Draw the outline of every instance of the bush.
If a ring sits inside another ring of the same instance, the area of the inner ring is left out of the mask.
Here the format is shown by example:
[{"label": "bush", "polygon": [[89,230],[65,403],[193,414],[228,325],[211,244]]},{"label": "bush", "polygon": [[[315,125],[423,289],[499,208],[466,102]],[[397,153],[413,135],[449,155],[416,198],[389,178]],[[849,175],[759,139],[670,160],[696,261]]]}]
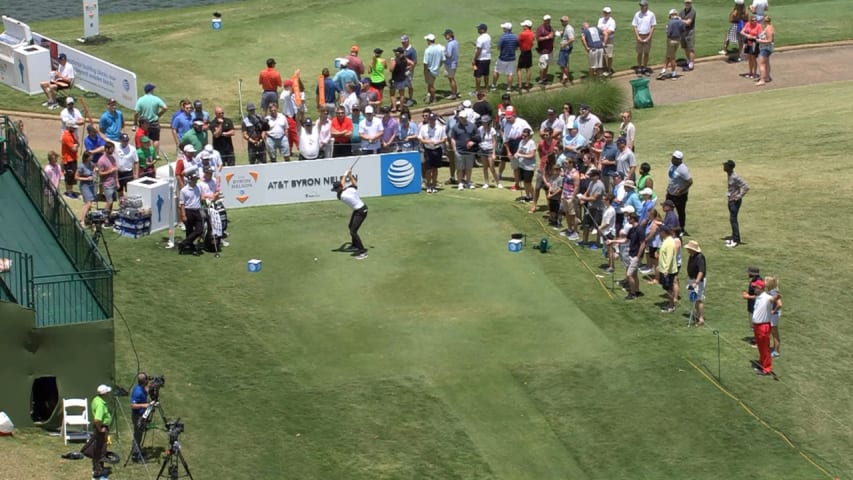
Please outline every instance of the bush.
[{"label": "bush", "polygon": [[[601,81],[590,81],[567,88],[554,88],[542,91],[534,89],[529,93],[520,94],[512,93],[512,103],[521,117],[525,119],[534,127],[538,127],[539,123],[545,119],[547,109],[552,106],[559,114],[563,103],[570,103],[573,107],[575,114],[578,114],[578,108],[580,104],[586,104],[590,106],[591,111],[595,114],[604,122],[611,122],[619,119],[619,113],[629,107],[628,99],[624,91],[615,82]],[[501,101],[502,92],[493,92],[490,96],[489,100],[492,105],[498,105]]]}]

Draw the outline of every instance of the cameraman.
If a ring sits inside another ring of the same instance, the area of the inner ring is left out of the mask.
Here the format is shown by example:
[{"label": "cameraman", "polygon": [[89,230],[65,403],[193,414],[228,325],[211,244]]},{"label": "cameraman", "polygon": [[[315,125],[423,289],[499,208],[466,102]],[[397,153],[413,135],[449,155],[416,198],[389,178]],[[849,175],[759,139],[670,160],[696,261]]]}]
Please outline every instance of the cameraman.
[{"label": "cameraman", "polygon": [[151,404],[148,400],[148,387],[149,379],[145,373],[139,373],[137,379],[137,384],[133,387],[130,398],[130,405],[132,412],[132,420],[134,431],[134,441],[132,451],[132,462],[141,464],[144,460],[144,456],[142,450],[142,442],[143,436],[147,427],[147,422],[143,425],[142,418],[145,411]]}]

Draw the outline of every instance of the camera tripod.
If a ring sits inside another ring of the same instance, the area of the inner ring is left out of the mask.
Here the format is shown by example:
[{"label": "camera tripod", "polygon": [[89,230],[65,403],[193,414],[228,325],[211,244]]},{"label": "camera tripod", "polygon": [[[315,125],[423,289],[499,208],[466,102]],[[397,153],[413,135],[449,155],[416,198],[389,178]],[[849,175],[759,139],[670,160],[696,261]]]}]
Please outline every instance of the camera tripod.
[{"label": "camera tripod", "polygon": [[[179,461],[181,466],[182,465],[187,477],[191,480],[193,480],[189,467],[181,451],[181,446],[179,441],[176,438],[171,444],[167,451],[161,467],[156,478],[167,478],[170,480],[175,480],[179,479]],[[166,469],[168,473],[168,477],[163,476]]]},{"label": "camera tripod", "polygon": [[[118,273],[118,269],[115,269],[113,260],[108,245],[107,241],[103,234],[103,221],[96,221],[91,223],[95,227],[95,232],[93,235],[93,242],[96,248],[97,248],[100,241],[103,240],[102,244],[103,244],[107,257],[109,263],[109,267],[114,273]],[[94,253],[92,252],[90,255]]]},{"label": "camera tripod", "polygon": [[159,415],[165,426],[168,423],[159,400],[155,401],[152,401],[138,420],[138,425],[134,426],[137,428],[142,429],[142,434],[139,442],[137,445],[134,434],[131,450],[124,465],[126,467],[135,454],[142,459],[142,463],[145,463],[145,459],[142,450],[149,426],[154,416],[155,409]]}]

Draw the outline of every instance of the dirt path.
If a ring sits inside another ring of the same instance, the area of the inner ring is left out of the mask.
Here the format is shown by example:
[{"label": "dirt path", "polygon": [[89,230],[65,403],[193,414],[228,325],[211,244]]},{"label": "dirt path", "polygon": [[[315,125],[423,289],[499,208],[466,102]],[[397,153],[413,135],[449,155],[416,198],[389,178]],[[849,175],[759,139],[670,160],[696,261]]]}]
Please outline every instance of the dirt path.
[{"label": "dirt path", "polygon": [[[773,82],[761,87],[754,86],[753,82],[738,75],[747,71],[746,62],[730,63],[721,54],[697,60],[695,71],[683,73],[677,80],[657,80],[652,76],[649,85],[655,105],[662,105],[738,94],[749,92],[838,81],[853,80],[853,69],[848,68],[853,62],[853,40],[826,44],[778,48],[771,58]],[[13,119],[24,119],[25,129],[32,147],[36,152],[45,152],[52,149],[59,150],[60,127],[57,113],[47,114],[34,114],[0,110],[0,113],[9,115]],[[631,99],[631,88],[629,81],[637,77],[631,72],[621,72],[612,79],[623,87]],[[174,152],[174,143],[171,138],[171,132],[164,130],[161,141],[165,152]],[[238,152],[245,152],[245,146],[240,136],[234,136],[235,146]],[[573,60],[576,64],[583,59],[577,54]]]}]

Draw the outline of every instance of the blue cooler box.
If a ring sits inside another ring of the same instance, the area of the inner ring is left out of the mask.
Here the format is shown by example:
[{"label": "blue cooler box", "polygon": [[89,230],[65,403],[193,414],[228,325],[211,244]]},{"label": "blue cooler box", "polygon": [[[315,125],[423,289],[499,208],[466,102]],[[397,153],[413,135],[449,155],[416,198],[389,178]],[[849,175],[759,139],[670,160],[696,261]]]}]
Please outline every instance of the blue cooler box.
[{"label": "blue cooler box", "polygon": [[261,271],[262,267],[262,261],[257,259],[250,259],[247,264],[248,272],[252,273],[256,273]]},{"label": "blue cooler box", "polygon": [[522,239],[511,239],[508,243],[508,251],[511,252],[520,252],[522,249]]}]

